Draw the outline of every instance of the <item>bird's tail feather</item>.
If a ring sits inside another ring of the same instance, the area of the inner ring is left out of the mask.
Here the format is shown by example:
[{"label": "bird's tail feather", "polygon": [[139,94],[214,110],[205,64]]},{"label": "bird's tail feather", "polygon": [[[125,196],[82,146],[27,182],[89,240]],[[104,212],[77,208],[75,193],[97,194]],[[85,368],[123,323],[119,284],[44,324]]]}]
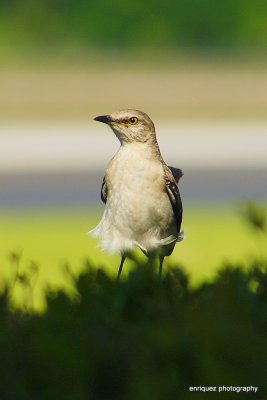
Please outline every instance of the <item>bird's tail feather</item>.
[{"label": "bird's tail feather", "polygon": [[185,233],[186,231],[184,230],[182,231],[180,231],[177,238],[176,237],[176,242],[180,242],[184,240],[186,236],[185,237]]}]

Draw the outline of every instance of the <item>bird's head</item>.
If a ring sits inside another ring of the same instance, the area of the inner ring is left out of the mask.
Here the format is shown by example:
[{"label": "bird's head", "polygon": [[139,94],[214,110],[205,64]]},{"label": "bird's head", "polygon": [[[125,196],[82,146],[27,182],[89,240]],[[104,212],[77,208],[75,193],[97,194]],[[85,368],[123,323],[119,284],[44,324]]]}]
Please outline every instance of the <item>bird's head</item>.
[{"label": "bird's head", "polygon": [[109,115],[104,115],[93,118],[97,121],[105,123],[109,125],[112,129],[122,144],[130,143],[135,142],[144,142],[155,141],[155,130],[154,125],[150,118],[143,112],[136,110],[127,109],[115,112]]}]

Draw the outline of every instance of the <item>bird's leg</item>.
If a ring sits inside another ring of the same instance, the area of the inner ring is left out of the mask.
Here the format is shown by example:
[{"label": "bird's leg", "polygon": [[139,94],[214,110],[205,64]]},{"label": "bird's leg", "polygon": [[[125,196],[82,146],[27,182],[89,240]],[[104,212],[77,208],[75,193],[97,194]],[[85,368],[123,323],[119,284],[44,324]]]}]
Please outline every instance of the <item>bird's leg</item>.
[{"label": "bird's leg", "polygon": [[164,257],[164,255],[159,255],[159,278],[161,278],[162,274],[162,268]]},{"label": "bird's leg", "polygon": [[121,256],[121,260],[117,276],[117,282],[120,278],[120,277],[122,270],[124,262],[126,258],[126,255],[122,254]]}]

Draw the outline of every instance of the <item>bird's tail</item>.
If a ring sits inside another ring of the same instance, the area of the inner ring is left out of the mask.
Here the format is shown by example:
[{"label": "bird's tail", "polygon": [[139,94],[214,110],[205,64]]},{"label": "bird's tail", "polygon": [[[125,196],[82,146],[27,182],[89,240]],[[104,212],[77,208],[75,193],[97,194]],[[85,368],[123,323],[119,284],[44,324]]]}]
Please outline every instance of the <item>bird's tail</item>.
[{"label": "bird's tail", "polygon": [[180,242],[184,240],[186,236],[185,235],[185,230],[181,231],[180,231],[176,240],[176,242]]}]

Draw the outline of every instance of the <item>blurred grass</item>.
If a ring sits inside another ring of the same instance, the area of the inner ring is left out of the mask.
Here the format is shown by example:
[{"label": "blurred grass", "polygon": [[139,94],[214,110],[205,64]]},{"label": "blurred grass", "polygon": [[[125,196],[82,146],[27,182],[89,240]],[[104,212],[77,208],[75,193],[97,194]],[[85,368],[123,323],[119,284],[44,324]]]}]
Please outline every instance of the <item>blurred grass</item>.
[{"label": "blurred grass", "polygon": [[196,57],[181,59],[174,57],[164,62],[154,62],[153,58],[148,62],[141,62],[116,52],[94,61],[84,60],[80,62],[45,62],[35,63],[31,60],[27,64],[1,65],[0,70],[0,119],[8,121],[23,121],[60,119],[86,121],[93,115],[100,112],[106,112],[127,107],[145,110],[149,114],[170,120],[185,119],[253,119],[266,120],[267,93],[267,62],[234,61],[207,57],[203,59]]},{"label": "blurred grass", "polygon": [[[87,231],[96,225],[101,215],[100,210],[81,209],[77,210],[70,209],[36,210],[18,210],[0,211],[1,224],[0,239],[1,244],[0,257],[1,261],[0,274],[2,280],[6,277],[11,278],[14,273],[14,268],[10,262],[10,253],[21,254],[20,271],[25,271],[33,262],[39,264],[39,269],[35,291],[35,305],[39,308],[43,303],[43,289],[47,284],[71,290],[71,282],[68,269],[76,275],[83,269],[87,258],[97,267],[102,266],[109,274],[116,274],[120,256],[106,254],[97,247],[97,240],[92,239],[86,235]],[[186,239],[177,245],[173,254],[170,258],[166,258],[165,269],[170,265],[181,264],[189,274],[193,285],[198,284],[205,279],[211,279],[223,262],[242,263],[245,267],[252,256],[267,254],[267,250],[264,246],[260,247],[258,237],[256,241],[238,213],[236,207],[224,205],[222,206],[214,205],[199,207],[190,205],[185,208],[184,223],[186,230]],[[131,267],[131,261],[127,261],[124,268],[124,273],[128,272]],[[20,291],[17,287],[17,300],[20,300]],[[144,261],[145,257],[138,252],[136,254]]]}]

